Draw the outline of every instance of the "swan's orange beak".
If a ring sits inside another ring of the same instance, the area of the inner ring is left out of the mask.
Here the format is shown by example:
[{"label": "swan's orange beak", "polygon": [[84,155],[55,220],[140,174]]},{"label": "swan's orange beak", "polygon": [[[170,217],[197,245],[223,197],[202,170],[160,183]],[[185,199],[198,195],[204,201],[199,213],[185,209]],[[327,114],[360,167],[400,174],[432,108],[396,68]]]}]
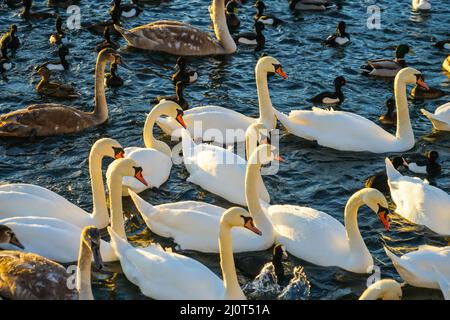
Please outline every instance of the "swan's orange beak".
[{"label": "swan's orange beak", "polygon": [[423,76],[418,76],[416,83],[418,85],[428,91],[430,90],[428,86],[424,81]]},{"label": "swan's orange beak", "polygon": [[380,206],[380,207],[377,214],[380,220],[383,224],[386,231],[389,231],[390,229],[390,225],[388,216],[389,212],[388,209],[384,208]]},{"label": "swan's orange beak", "polygon": [[134,177],[146,186],[148,186],[148,184],[143,175],[142,174],[142,168],[140,167],[135,167],[134,170],[135,168],[135,173]]},{"label": "swan's orange beak", "polygon": [[257,228],[256,227],[253,222],[253,219],[249,219],[245,222],[244,227],[247,229],[253,232],[258,235],[262,235],[262,232]]},{"label": "swan's orange beak", "polygon": [[177,122],[181,125],[182,125],[185,130],[187,127],[185,123],[183,118],[183,114],[181,113],[179,113],[176,118]]},{"label": "swan's orange beak", "polygon": [[280,65],[279,67],[277,67],[275,71],[277,71],[275,72],[284,78],[284,79],[288,79],[288,76],[284,71]]}]

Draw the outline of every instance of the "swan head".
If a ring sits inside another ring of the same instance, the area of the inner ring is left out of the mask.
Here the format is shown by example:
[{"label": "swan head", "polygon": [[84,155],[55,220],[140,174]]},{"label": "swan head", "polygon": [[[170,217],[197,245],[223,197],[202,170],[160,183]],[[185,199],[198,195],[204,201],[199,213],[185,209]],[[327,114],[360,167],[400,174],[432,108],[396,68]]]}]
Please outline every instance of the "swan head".
[{"label": "swan head", "polygon": [[262,232],[254,225],[253,219],[248,211],[242,208],[238,207],[232,207],[224,212],[221,218],[221,226],[226,226],[230,228],[235,227],[242,227],[247,229],[259,235],[262,235]]},{"label": "swan head", "polygon": [[424,78],[420,71],[410,67],[406,67],[399,71],[397,75],[395,80],[396,82],[400,80],[406,83],[407,84],[415,84],[418,86],[423,88],[428,91],[429,89],[428,85],[424,82]]},{"label": "swan head", "polygon": [[261,166],[269,164],[271,161],[276,160],[280,161],[280,157],[276,156],[274,152],[276,152],[277,148],[276,148],[270,144],[266,143],[259,145],[256,149],[255,149],[251,155],[248,160],[248,164],[254,164],[261,165]]},{"label": "swan head", "polygon": [[0,243],[11,244],[22,249],[24,249],[24,247],[17,238],[15,234],[11,228],[5,225],[0,225]]},{"label": "swan head", "polygon": [[105,156],[116,159],[123,158],[124,158],[125,154],[125,152],[121,145],[115,140],[113,139],[107,138],[104,138],[97,140],[94,144],[91,149],[91,153],[95,153],[101,155],[101,156]]},{"label": "swan head", "polygon": [[146,186],[149,186],[143,175],[143,171],[142,167],[139,167],[135,161],[129,158],[122,158],[124,159],[119,159],[113,162],[109,167],[106,174],[107,176],[107,183],[110,190],[111,190],[111,183],[113,179],[119,178],[121,182],[123,177],[127,176],[135,178]]},{"label": "swan head", "polygon": [[378,299],[387,300],[401,300],[402,296],[402,286],[396,281],[392,279],[384,279],[376,282],[369,286],[366,290],[362,295],[360,299],[363,300],[374,300]]},{"label": "swan head", "polygon": [[388,215],[389,215],[388,203],[384,195],[379,191],[375,189],[369,188],[363,189],[362,200],[371,210],[375,212],[380,220],[383,224],[386,230],[390,229],[389,219]]},{"label": "swan head", "polygon": [[117,64],[122,64],[122,59],[120,55],[113,49],[109,47],[107,47],[99,52],[98,57],[98,59],[103,60],[105,60],[111,63],[115,62]]},{"label": "swan head", "polygon": [[279,75],[285,79],[289,79],[287,75],[283,70],[281,63],[276,59],[270,56],[264,56],[259,59],[257,64],[256,66],[256,70],[260,70],[269,74],[271,74],[275,73]]},{"label": "swan head", "polygon": [[156,111],[161,115],[166,115],[166,116],[174,118],[182,127],[186,129],[186,125],[183,118],[184,112],[180,105],[177,103],[173,101],[163,99],[154,107],[152,111]]},{"label": "swan head", "polygon": [[101,238],[99,229],[93,226],[86,226],[82,231],[81,236],[81,240],[90,250],[93,256],[95,265],[98,270],[101,270],[103,267],[103,261],[101,256],[100,251]]}]

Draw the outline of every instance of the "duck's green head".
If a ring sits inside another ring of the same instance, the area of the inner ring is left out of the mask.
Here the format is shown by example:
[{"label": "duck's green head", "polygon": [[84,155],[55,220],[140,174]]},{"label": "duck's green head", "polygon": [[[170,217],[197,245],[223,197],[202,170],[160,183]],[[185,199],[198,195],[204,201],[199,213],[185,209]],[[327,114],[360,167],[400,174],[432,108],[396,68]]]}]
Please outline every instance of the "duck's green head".
[{"label": "duck's green head", "polygon": [[230,14],[237,14],[238,12],[238,3],[236,1],[232,0],[228,2],[226,6],[226,12]]},{"label": "duck's green head", "polygon": [[396,48],[396,52],[395,54],[397,59],[402,59],[404,58],[406,54],[415,55],[415,53],[408,45],[402,44]]}]

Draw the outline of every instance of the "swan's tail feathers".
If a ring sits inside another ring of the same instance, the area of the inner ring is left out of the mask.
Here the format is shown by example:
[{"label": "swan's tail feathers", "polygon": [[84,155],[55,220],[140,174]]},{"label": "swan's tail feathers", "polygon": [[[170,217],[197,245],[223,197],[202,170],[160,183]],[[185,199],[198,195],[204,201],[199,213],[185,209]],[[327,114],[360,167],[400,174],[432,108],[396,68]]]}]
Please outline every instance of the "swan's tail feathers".
[{"label": "swan's tail feathers", "polygon": [[441,128],[446,126],[446,123],[442,122],[443,121],[438,120],[434,114],[424,109],[421,109],[422,114],[426,116],[432,123],[433,126],[437,129]]},{"label": "swan's tail feathers", "polygon": [[389,181],[398,179],[402,177],[402,176],[394,167],[390,159],[388,158],[385,159],[386,168],[386,172]]},{"label": "swan's tail feathers", "polygon": [[144,200],[132,190],[129,190],[130,197],[131,197],[137,209],[141,215],[144,219],[145,220],[147,220],[147,218],[151,217],[157,213],[157,209],[152,205]]},{"label": "swan's tail feathers", "polygon": [[120,260],[121,256],[122,252],[123,252],[128,249],[130,245],[129,244],[126,240],[122,238],[109,226],[107,229],[111,239],[110,243],[112,247],[116,253]]}]

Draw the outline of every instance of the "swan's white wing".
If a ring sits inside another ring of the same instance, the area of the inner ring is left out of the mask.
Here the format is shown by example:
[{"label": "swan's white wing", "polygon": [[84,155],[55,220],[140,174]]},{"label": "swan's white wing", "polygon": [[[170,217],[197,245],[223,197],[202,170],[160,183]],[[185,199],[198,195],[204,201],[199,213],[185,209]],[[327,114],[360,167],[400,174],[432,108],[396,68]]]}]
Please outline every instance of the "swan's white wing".
[{"label": "swan's white wing", "polygon": [[289,119],[293,127],[297,126],[304,133],[306,138],[315,140],[321,145],[343,151],[359,151],[382,152],[387,152],[393,143],[396,141],[394,136],[390,134],[371,121],[356,114],[342,111],[331,111],[313,107],[313,111],[302,110],[298,110],[290,112]]}]

